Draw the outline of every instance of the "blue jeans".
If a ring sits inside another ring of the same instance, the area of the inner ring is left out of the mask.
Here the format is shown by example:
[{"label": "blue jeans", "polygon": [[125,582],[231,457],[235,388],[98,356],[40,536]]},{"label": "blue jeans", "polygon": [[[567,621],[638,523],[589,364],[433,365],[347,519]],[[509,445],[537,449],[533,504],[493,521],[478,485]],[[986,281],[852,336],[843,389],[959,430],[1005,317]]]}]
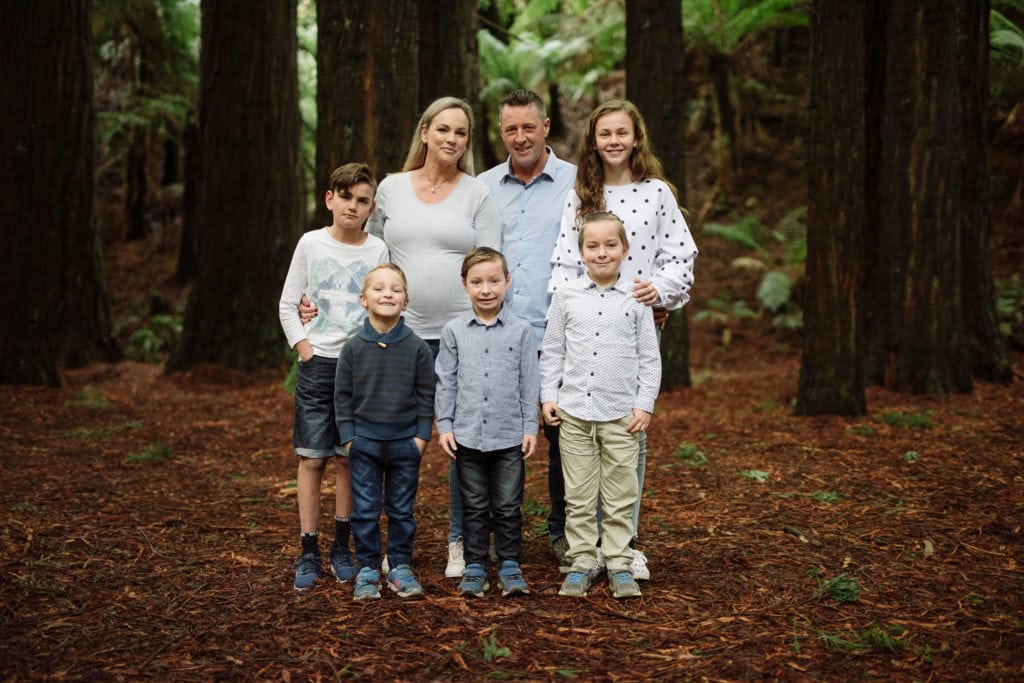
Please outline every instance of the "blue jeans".
[{"label": "blue jeans", "polygon": [[522,516],[521,511],[525,473],[525,466],[520,446],[496,451],[485,452],[458,445],[458,458],[455,462],[459,475],[461,499],[463,503],[464,539],[464,556],[467,563],[489,564],[490,535],[493,530],[495,538],[495,548],[499,564],[506,560],[521,561],[522,530]]},{"label": "blue jeans", "polygon": [[550,510],[547,522],[549,541],[553,541],[565,535],[566,511],[565,486],[562,468],[558,426],[552,426],[545,424],[543,430],[549,444],[548,485],[550,504]]},{"label": "blue jeans", "polygon": [[380,517],[382,509],[388,515],[388,534],[387,551],[390,567],[411,564],[416,530],[413,506],[418,487],[421,454],[413,438],[390,441],[380,441],[356,436],[349,446],[349,459],[353,504],[351,527],[357,557],[364,567],[381,570],[381,542]]}]

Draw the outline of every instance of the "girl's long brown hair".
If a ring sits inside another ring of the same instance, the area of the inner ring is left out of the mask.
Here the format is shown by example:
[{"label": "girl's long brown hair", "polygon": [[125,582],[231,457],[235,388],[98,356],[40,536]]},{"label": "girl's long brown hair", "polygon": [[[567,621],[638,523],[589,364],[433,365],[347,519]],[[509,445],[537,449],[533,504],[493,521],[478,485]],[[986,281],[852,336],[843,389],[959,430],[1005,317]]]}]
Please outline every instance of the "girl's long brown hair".
[{"label": "girl's long brown hair", "polygon": [[624,99],[614,99],[603,103],[593,110],[589,118],[585,135],[581,141],[578,156],[575,190],[580,202],[577,212],[577,227],[581,218],[592,212],[606,210],[604,198],[604,172],[602,160],[596,149],[596,128],[598,120],[606,114],[617,111],[624,111],[633,122],[636,145],[630,156],[630,170],[635,182],[655,178],[667,183],[678,203],[678,194],[675,187],[665,176],[662,164],[654,153],[642,115],[633,103]]}]

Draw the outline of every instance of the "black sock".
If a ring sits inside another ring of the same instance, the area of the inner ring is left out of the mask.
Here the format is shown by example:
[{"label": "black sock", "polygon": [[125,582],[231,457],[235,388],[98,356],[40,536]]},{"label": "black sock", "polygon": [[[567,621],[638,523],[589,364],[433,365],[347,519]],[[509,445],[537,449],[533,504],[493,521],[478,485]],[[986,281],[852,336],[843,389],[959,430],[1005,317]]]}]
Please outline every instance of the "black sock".
[{"label": "black sock", "polygon": [[319,555],[318,538],[318,532],[300,533],[301,548],[301,552],[303,555],[311,553]]},{"label": "black sock", "polygon": [[348,548],[349,544],[349,538],[351,530],[350,520],[347,518],[344,519],[335,517],[335,540],[342,548]]}]

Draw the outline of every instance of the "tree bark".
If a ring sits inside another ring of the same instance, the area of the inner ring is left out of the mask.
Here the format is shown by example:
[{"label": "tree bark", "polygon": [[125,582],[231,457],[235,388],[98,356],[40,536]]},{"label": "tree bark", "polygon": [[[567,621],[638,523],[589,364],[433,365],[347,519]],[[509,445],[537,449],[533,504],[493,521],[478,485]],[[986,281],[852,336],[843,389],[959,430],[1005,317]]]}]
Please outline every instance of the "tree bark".
[{"label": "tree bark", "polygon": [[292,251],[306,219],[300,155],[296,48],[296,7],[290,0],[259,0],[242,5],[208,0],[202,3],[202,47],[200,71],[200,204],[198,212],[198,268],[186,311],[181,348],[168,365],[172,369],[184,369],[198,362],[212,362],[239,369],[278,365],[287,351],[276,308]]},{"label": "tree bark", "polygon": [[877,259],[883,275],[873,285],[891,334],[870,339],[877,353],[884,348],[885,385],[897,390],[931,394],[971,390],[971,376],[965,345],[960,224],[963,181],[959,157],[965,153],[962,106],[956,2],[952,0],[915,0],[891,5],[887,28],[886,91],[883,112],[880,186],[882,190]]},{"label": "tree bark", "polygon": [[105,296],[101,250],[94,213],[95,169],[94,113],[92,88],[89,9],[87,0],[62,1],[50,0],[42,2],[12,2],[0,4],[0,161],[0,222],[3,226],[0,248],[7,264],[0,271],[0,306],[6,323],[0,332],[0,382],[8,384],[36,384],[59,387],[61,365],[79,366],[95,360],[114,360],[118,350],[111,334],[109,312]]},{"label": "tree bark", "polygon": [[417,4],[397,0],[386,0],[371,3],[348,0],[317,0],[318,34],[316,185],[313,189],[316,211],[311,227],[321,227],[331,221],[323,200],[330,174],[339,165],[355,161],[367,162],[379,179],[401,168],[420,112],[419,79],[419,30]]},{"label": "tree bark", "polygon": [[800,415],[834,414],[860,415],[866,412],[861,329],[860,325],[863,257],[865,138],[865,3],[815,2],[811,14],[811,81],[809,119],[810,137],[808,160],[809,197],[803,351],[796,411]]},{"label": "tree bark", "polygon": [[[627,96],[643,113],[652,145],[662,162],[667,177],[678,189],[681,203],[685,203],[685,98],[680,88],[685,81],[681,8],[680,3],[666,3],[655,0],[627,0],[626,7],[627,49],[626,54]],[[687,318],[684,311],[673,311],[662,336],[661,347],[663,363],[662,385],[665,389],[690,386],[689,341]]]},{"label": "tree bark", "polygon": [[441,13],[435,0],[419,0],[419,112],[423,111],[434,100],[443,96],[454,96],[467,100],[473,108],[475,121],[473,140],[475,168],[479,171],[486,168],[483,153],[486,143],[486,107],[479,100],[479,69],[476,33],[478,22],[476,0],[450,0],[445,5],[445,11]]},{"label": "tree bark", "polygon": [[986,104],[989,97],[989,1],[981,1],[958,4],[961,30],[960,92],[964,93],[963,105],[964,154],[960,157],[963,201],[960,219],[961,248],[963,257],[963,307],[970,367],[973,375],[983,380],[1004,382],[1012,380],[1012,370],[998,326],[995,309],[995,293],[992,270],[991,226],[988,152],[989,136]]}]

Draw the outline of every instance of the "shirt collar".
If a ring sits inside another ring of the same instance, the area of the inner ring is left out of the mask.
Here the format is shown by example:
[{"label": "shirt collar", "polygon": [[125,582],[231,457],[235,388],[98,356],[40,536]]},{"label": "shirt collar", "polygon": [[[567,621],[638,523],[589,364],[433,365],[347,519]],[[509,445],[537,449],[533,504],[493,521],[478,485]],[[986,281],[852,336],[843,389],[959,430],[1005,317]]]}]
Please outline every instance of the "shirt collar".
[{"label": "shirt collar", "polygon": [[609,291],[613,290],[618,291],[632,297],[632,291],[631,284],[622,276],[621,272],[617,281],[609,287],[602,289],[592,280],[586,272],[579,276],[577,282],[581,289],[587,290],[604,291]]},{"label": "shirt collar", "polygon": [[503,327],[506,323],[507,313],[507,306],[504,302],[498,313],[494,322],[487,324],[479,320],[473,311],[468,317],[467,325],[469,326],[492,327],[500,323]]},{"label": "shirt collar", "polygon": [[[531,183],[538,179],[554,180],[554,173],[548,169],[554,167],[554,163],[558,160],[553,150],[550,146],[544,145],[547,152],[547,159],[541,172],[530,181]],[[505,173],[500,182],[516,182],[523,184],[522,180],[518,178],[513,169],[511,155],[507,159]]]}]

